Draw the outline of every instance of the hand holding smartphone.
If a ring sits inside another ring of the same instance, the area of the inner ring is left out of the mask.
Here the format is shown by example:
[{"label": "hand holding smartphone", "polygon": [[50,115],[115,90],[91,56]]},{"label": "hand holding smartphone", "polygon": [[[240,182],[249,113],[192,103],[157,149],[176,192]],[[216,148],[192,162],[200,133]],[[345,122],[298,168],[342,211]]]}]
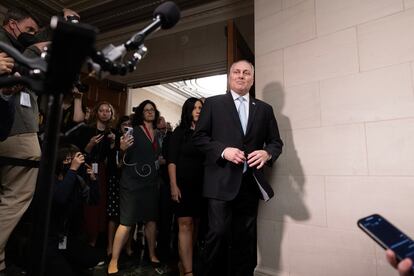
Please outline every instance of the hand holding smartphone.
[{"label": "hand holding smartphone", "polygon": [[[414,241],[400,230],[380,215],[376,214],[372,215],[364,218],[362,218],[357,222],[358,226],[362,230],[382,247],[385,249],[390,249],[394,252],[398,262],[406,258],[410,258],[414,262]],[[414,271],[414,264],[413,266],[410,271]]]},{"label": "hand holding smartphone", "polygon": [[131,136],[133,132],[133,128],[131,127],[126,127],[124,128],[125,136]]}]

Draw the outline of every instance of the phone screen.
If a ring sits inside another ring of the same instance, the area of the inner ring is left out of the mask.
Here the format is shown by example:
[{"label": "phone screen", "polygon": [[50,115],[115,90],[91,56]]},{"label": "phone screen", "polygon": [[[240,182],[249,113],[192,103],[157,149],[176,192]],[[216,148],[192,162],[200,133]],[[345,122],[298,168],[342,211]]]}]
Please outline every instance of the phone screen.
[{"label": "phone screen", "polygon": [[394,251],[398,259],[401,260],[408,257],[414,261],[414,241],[384,218],[377,214],[376,214],[360,219],[358,222],[358,226],[372,238],[381,246],[385,249],[390,249]]}]

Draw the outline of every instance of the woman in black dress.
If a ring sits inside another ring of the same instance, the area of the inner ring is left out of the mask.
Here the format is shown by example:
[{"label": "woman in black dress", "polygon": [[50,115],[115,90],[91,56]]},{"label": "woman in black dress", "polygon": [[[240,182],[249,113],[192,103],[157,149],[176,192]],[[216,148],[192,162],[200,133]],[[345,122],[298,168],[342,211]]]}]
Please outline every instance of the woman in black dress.
[{"label": "woman in black dress", "polygon": [[156,221],[158,217],[158,204],[160,179],[158,170],[159,164],[160,149],[156,135],[156,123],[159,116],[159,112],[153,102],[146,100],[136,108],[132,123],[133,129],[133,143],[125,152],[123,161],[124,165],[120,183],[120,224],[116,232],[114,242],[111,261],[108,266],[108,274],[117,273],[118,269],[117,263],[121,249],[127,239],[132,226],[141,221],[145,222],[145,234],[148,246],[151,264],[156,268],[159,264],[159,260],[155,254],[156,236]]},{"label": "woman in black dress", "polygon": [[[131,128],[131,122],[130,117],[125,115],[125,116],[120,117],[117,125],[116,132],[115,148],[110,153],[108,160],[108,176],[109,174],[108,191],[107,213],[108,217],[108,233],[107,256],[111,256],[112,252],[113,242],[115,236],[115,232],[118,226],[120,213],[119,206],[119,188],[122,169],[121,169],[124,150],[128,148],[133,142],[133,136],[126,133],[126,128]],[[126,251],[127,255],[131,256],[133,252],[131,247],[132,237],[130,237],[126,245]]]},{"label": "woman in black dress", "polygon": [[103,101],[98,103],[94,109],[93,115],[91,119],[91,123],[80,128],[69,137],[69,140],[80,148],[86,155],[87,162],[91,164],[98,179],[100,198],[98,202],[94,205],[85,206],[84,211],[85,215],[84,226],[91,246],[95,246],[99,234],[105,232],[107,225],[106,206],[107,206],[108,170],[108,158],[111,152],[115,147],[115,130],[111,128],[115,118],[115,111],[112,105],[108,102]]},{"label": "woman in black dress", "polygon": [[180,124],[174,131],[170,139],[168,158],[168,170],[170,179],[171,193],[172,199],[175,203],[175,214],[177,218],[179,227],[178,239],[179,241],[179,254],[183,268],[184,274],[188,276],[193,275],[192,270],[193,242],[195,239],[197,226],[200,215],[202,196],[203,166],[204,156],[193,144],[191,139],[202,108],[202,101],[195,98],[189,98],[183,105]]}]

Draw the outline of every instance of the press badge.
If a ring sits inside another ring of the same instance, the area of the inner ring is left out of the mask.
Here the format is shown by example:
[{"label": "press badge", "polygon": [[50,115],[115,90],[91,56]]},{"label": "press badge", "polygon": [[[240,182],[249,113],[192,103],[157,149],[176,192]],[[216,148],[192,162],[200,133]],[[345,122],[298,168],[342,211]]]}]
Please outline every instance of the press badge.
[{"label": "press badge", "polygon": [[98,163],[92,163],[92,169],[94,174],[98,174]]},{"label": "press badge", "polygon": [[62,236],[64,237],[60,237],[58,247],[59,250],[66,250],[67,246],[67,236]]},{"label": "press badge", "polygon": [[29,94],[25,92],[21,92],[20,95],[20,104],[23,106],[27,107],[31,107],[31,103],[30,96]]}]

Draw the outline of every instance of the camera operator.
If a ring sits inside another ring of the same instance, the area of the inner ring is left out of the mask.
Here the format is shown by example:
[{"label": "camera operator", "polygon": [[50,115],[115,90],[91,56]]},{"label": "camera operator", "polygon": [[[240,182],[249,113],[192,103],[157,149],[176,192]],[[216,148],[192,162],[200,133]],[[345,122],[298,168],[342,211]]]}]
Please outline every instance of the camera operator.
[{"label": "camera operator", "polygon": [[12,71],[14,64],[14,62],[12,58],[8,57],[6,53],[2,52],[0,52],[0,75],[6,74],[10,74]]},{"label": "camera operator", "polygon": [[79,23],[80,21],[80,15],[76,12],[70,9],[66,8],[62,9],[63,17],[66,21],[74,23]]},{"label": "camera operator", "polygon": [[[5,275],[5,247],[11,233],[31,202],[35,187],[38,169],[34,167],[36,162],[32,162],[39,159],[41,153],[37,137],[38,125],[38,109],[35,95],[23,90],[21,86],[15,86],[11,88],[0,88],[0,93],[1,105],[8,108],[2,110],[3,119],[0,124],[2,130],[6,130],[1,137],[0,148],[0,258],[0,275]],[[31,13],[23,9],[16,9],[7,11],[0,33],[0,41],[1,41],[15,48],[21,52],[34,41],[34,35],[39,29],[39,22]],[[5,73],[10,75],[10,64],[8,68]],[[5,57],[4,52],[1,56]]]},{"label": "camera operator", "polygon": [[104,259],[102,254],[97,250],[88,245],[86,241],[82,240],[83,233],[82,228],[83,209],[85,205],[94,204],[99,200],[99,195],[96,177],[90,164],[85,164],[85,157],[76,146],[69,144],[60,147],[58,154],[58,159],[56,167],[56,181],[54,185],[53,198],[53,204],[49,232],[47,252],[47,271],[46,275],[66,275],[70,276],[80,275],[81,271],[96,266],[100,261]]},{"label": "camera operator", "polygon": [[[13,107],[11,103],[7,100],[0,96],[0,117],[2,118],[2,122],[0,125],[0,142],[6,139],[11,128],[13,121]],[[14,65],[14,61],[12,58],[8,57],[6,53],[0,51],[0,76],[4,74],[10,74],[12,70]],[[1,87],[0,90],[1,92]]]},{"label": "camera operator", "polygon": [[62,106],[63,110],[62,117],[61,132],[62,138],[66,141],[71,134],[78,130],[81,126],[85,125],[86,103],[83,97],[83,92],[85,91],[80,91],[76,85],[73,88],[72,93],[65,94]]},{"label": "camera operator", "polygon": [[[82,84],[79,77],[75,83],[71,93],[65,94],[63,102],[63,109],[61,129],[61,139],[70,143],[69,136],[79,130],[81,126],[85,125],[86,109],[86,102],[83,93],[87,92],[88,86]],[[79,14],[72,10],[64,8],[62,12],[63,18],[67,21],[75,24],[80,22],[80,18]]]}]

